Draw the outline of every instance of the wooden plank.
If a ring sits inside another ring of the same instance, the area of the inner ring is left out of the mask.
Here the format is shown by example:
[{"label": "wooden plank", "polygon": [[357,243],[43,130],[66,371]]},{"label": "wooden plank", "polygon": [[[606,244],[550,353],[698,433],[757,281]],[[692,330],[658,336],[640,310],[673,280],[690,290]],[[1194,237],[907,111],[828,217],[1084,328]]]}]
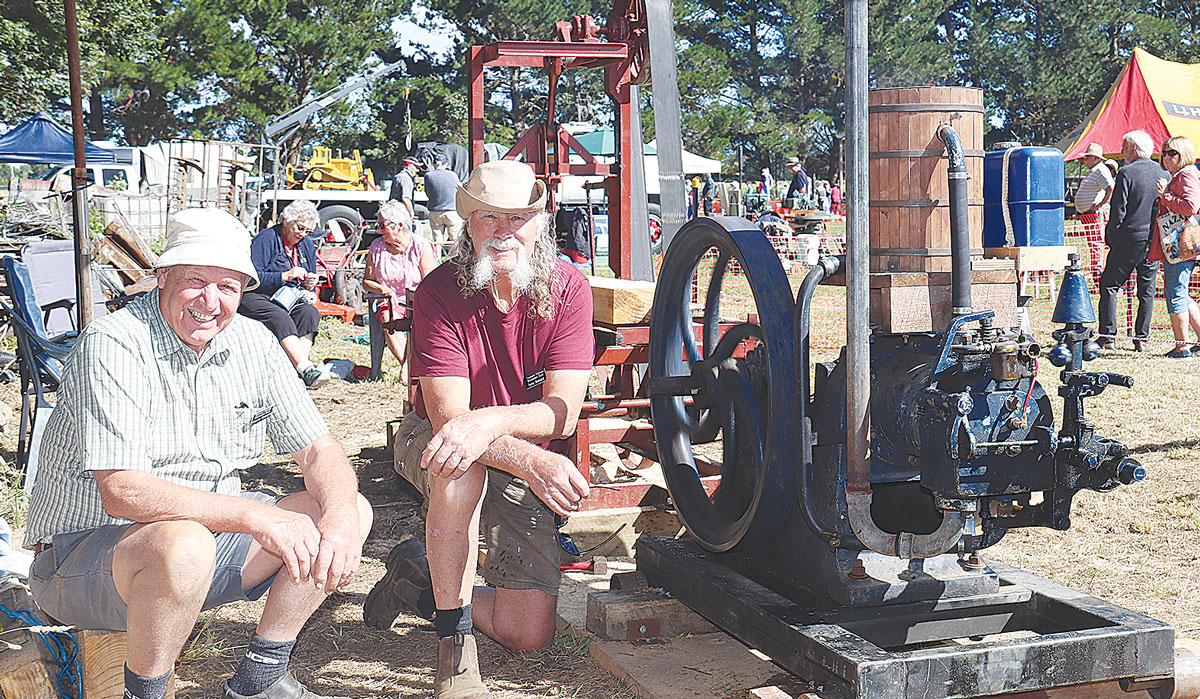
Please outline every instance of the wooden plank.
[{"label": "wooden plank", "polygon": [[985,256],[989,258],[1006,258],[1015,260],[1016,272],[1037,271],[1061,271],[1067,266],[1068,256],[1076,251],[1075,246],[1022,246],[1016,247],[985,248]]},{"label": "wooden plank", "polygon": [[604,669],[631,685],[642,699],[667,699],[733,697],[745,697],[747,689],[775,681],[784,671],[723,632],[684,637],[663,642],[633,644],[629,642],[594,640],[588,645],[589,655]]},{"label": "wooden plank", "polygon": [[601,323],[626,324],[647,322],[652,304],[655,286],[653,282],[635,281],[597,277],[588,277],[593,297],[593,321]]},{"label": "wooden plank", "polygon": [[806,683],[795,682],[786,684],[761,687],[750,690],[749,695],[752,699],[821,699],[819,695],[807,691],[810,686]]},{"label": "wooden plank", "polygon": [[157,259],[157,255],[146,240],[136,231],[121,224],[118,220],[114,220],[105,228],[104,233],[114,238],[142,268],[152,269]]},{"label": "wooden plank", "polygon": [[[870,275],[869,301],[871,321],[884,333],[918,332],[933,332],[943,330],[953,317],[950,302],[952,274],[948,271],[876,273]],[[1012,327],[1017,324],[1016,311],[1017,274],[1012,267],[988,268],[974,269],[972,273],[972,302],[975,310],[991,310],[995,312],[995,325],[1002,327]],[[931,260],[931,264],[949,263],[950,258],[930,258],[910,257],[914,260]],[[845,275],[838,275],[828,280],[831,285],[845,284]],[[1010,260],[975,260],[975,264],[999,262],[1003,265],[1012,265]]]},{"label": "wooden plank", "polygon": [[99,262],[113,265],[119,274],[130,283],[139,281],[147,276],[147,272],[119,245],[107,236],[102,236],[96,240],[95,257]]},{"label": "wooden plank", "polygon": [[687,634],[716,632],[717,628],[679,601],[654,590],[643,589],[639,590],[614,590],[590,593],[587,598],[586,629],[604,640],[636,640],[679,636]]},{"label": "wooden plank", "polygon": [[[84,696],[88,699],[121,699],[124,693],[124,668],[126,652],[126,636],[124,632],[95,631],[84,631],[76,633],[81,639],[82,651]],[[169,680],[165,699],[175,699],[175,674]]]}]

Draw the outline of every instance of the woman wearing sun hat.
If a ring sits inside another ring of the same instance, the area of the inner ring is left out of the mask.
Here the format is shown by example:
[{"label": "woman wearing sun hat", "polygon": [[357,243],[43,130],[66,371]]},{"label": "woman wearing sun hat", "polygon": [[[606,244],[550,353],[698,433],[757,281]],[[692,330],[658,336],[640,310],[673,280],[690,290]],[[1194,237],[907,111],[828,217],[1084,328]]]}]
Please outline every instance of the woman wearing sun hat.
[{"label": "woman wearing sun hat", "polygon": [[[1164,254],[1159,223],[1156,219],[1149,254],[1150,261],[1163,261],[1164,293],[1176,346],[1164,356],[1179,359],[1190,358],[1200,346],[1189,347],[1187,332],[1189,325],[1200,339],[1200,309],[1190,296],[1188,288],[1196,260],[1190,259],[1172,263]],[[1167,139],[1162,146],[1161,164],[1172,176],[1171,181],[1158,180],[1159,203],[1158,216],[1171,212],[1183,217],[1190,217],[1200,213],[1200,173],[1193,165],[1196,159],[1194,147],[1189,138],[1178,136]]]}]

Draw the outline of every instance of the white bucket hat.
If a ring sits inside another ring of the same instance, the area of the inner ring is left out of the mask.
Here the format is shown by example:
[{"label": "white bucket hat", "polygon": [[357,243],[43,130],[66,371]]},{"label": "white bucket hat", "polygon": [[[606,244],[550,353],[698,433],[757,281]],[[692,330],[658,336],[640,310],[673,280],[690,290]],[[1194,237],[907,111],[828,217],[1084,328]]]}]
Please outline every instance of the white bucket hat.
[{"label": "white bucket hat", "polygon": [[473,170],[466,184],[459,188],[456,197],[456,208],[459,216],[466,219],[476,210],[493,211],[499,213],[525,213],[545,210],[547,193],[545,183],[537,178],[531,167],[525,163],[509,160],[484,162]]},{"label": "white bucket hat", "polygon": [[245,274],[250,278],[244,290],[251,290],[259,285],[258,275],[250,256],[251,233],[239,220],[227,212],[212,208],[193,208],[178,212],[168,221],[166,247],[155,264],[155,269],[179,265],[194,265],[218,267]]}]

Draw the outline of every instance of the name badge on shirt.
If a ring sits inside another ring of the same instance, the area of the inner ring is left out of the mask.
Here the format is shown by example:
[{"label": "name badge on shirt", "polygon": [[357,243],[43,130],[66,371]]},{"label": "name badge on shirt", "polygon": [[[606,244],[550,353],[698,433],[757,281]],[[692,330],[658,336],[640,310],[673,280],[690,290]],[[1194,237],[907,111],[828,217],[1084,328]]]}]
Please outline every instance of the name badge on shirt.
[{"label": "name badge on shirt", "polygon": [[545,381],[546,377],[544,369],[538,371],[526,376],[524,380],[524,386],[527,391],[542,385]]}]

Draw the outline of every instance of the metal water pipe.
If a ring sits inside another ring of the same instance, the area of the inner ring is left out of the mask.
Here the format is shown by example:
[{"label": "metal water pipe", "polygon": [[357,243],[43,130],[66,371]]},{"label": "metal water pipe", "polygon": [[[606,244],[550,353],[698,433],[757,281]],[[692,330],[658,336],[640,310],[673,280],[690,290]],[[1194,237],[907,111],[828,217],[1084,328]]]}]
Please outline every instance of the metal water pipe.
[{"label": "metal water pipe", "polygon": [[846,497],[848,518],[852,530],[863,546],[878,553],[909,558],[923,558],[949,551],[961,537],[965,516],[960,513],[946,511],[941,526],[931,534],[889,533],[879,528],[871,515],[870,458],[870,391],[869,264],[868,109],[867,0],[848,0],[845,4],[847,145],[846,152],[847,187],[846,276],[847,332],[846,359],[846,452],[847,474]]}]

